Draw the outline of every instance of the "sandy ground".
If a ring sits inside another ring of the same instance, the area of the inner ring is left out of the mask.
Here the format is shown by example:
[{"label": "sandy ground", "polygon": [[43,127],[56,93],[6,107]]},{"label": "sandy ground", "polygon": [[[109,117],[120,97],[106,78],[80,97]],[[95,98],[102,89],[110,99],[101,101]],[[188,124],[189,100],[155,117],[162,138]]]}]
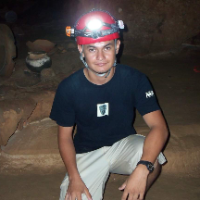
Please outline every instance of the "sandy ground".
[{"label": "sandy ground", "polygon": [[[59,195],[59,187],[60,183],[63,179],[64,173],[55,173],[57,174],[45,175],[30,175],[12,176],[8,176],[0,175],[0,200],[12,200],[14,199],[19,200],[54,200],[58,199]],[[158,180],[152,187],[149,191],[146,197],[146,200],[193,200],[199,200],[200,192],[199,188],[200,184],[199,178],[179,177],[165,175],[161,175],[161,176]],[[109,180],[106,187],[106,191],[104,196],[104,200],[119,200],[123,192],[118,191],[118,187],[122,184],[126,177],[122,176],[120,177],[113,175]]]}]

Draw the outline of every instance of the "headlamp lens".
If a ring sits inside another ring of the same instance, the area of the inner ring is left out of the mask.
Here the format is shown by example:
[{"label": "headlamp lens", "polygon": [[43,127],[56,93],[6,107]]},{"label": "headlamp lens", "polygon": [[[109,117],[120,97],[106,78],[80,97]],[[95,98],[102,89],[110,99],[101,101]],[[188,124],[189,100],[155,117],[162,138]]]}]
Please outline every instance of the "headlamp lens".
[{"label": "headlamp lens", "polygon": [[97,19],[92,19],[94,20],[89,21],[87,25],[88,29],[92,31],[100,29],[102,26],[102,22],[101,21]]}]

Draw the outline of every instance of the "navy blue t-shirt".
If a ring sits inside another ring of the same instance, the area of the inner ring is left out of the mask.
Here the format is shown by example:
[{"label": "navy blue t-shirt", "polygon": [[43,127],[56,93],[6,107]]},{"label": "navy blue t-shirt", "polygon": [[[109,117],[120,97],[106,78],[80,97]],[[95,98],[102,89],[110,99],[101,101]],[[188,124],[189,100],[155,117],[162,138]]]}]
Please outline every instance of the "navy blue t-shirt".
[{"label": "navy blue t-shirt", "polygon": [[133,127],[134,113],[134,108],[136,108],[142,116],[153,111],[160,109],[152,88],[146,76],[137,70],[125,65],[118,64],[116,67],[115,73],[111,80],[107,83],[102,85],[96,85],[87,80],[82,69],[76,72],[62,81],[57,90],[50,116],[50,118],[56,121],[58,125],[65,127],[69,127],[75,124],[77,125],[77,132],[74,138],[74,144],[76,153],[83,153],[95,150],[104,146],[110,146],[114,143],[132,134],[136,133]]}]

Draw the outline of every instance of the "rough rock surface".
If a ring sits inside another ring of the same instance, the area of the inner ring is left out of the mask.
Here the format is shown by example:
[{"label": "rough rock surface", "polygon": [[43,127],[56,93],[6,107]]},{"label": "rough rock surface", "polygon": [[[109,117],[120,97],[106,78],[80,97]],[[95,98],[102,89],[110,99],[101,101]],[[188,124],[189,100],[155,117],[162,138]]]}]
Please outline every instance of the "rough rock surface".
[{"label": "rough rock surface", "polygon": [[94,8],[100,8],[108,11],[114,15],[118,19],[122,19],[126,25],[126,29],[123,35],[124,43],[126,47],[124,50],[125,53],[132,53],[135,55],[141,56],[153,53],[174,51],[175,49],[180,48],[183,43],[200,33],[200,1],[192,0],[141,0],[134,0],[136,1],[128,0],[109,0],[111,1],[104,0],[98,1],[84,0],[76,1],[70,1],[70,6],[68,2],[65,7],[66,18],[73,15],[73,23],[82,14]]},{"label": "rough rock surface", "polygon": [[30,95],[30,99],[31,97],[37,104],[35,108],[31,114],[32,115],[28,118],[27,123],[29,123],[35,121],[41,120],[45,118],[49,117],[49,116],[53,102],[55,94],[55,91],[44,91],[36,93]]},{"label": "rough rock surface", "polygon": [[30,99],[18,99],[14,100],[8,100],[0,101],[0,145],[6,145],[9,138],[17,129],[17,128],[21,128],[26,120],[31,114],[31,113],[35,106],[36,105],[34,101]]},{"label": "rough rock surface", "polygon": [[[170,137],[166,147],[164,150],[164,153],[167,159],[167,163],[165,164],[163,172],[167,174],[171,174],[176,175],[176,176],[185,174],[185,176],[193,176],[195,177],[200,175],[200,159],[198,159],[200,156],[200,125],[194,124],[192,125],[172,125],[169,127]],[[136,127],[136,129],[139,134],[145,135],[147,134],[149,129],[145,127]]]},{"label": "rough rock surface", "polygon": [[29,94],[29,96],[27,99],[26,97],[18,99],[10,98],[12,99],[7,99],[8,97],[1,101],[0,102],[0,145],[6,145],[9,138],[17,129],[21,129],[29,123],[33,122],[34,121],[41,120],[49,116],[51,109],[55,93],[55,91],[50,91],[46,90],[48,91],[43,91]]},{"label": "rough rock surface", "polygon": [[58,150],[57,139],[57,125],[51,120],[47,118],[47,119],[30,124],[21,131],[16,131],[14,135],[10,139],[7,145],[2,147],[2,157],[6,160],[2,166],[1,164],[0,172],[5,173],[7,172],[11,174],[13,169],[13,173],[16,173],[16,169],[18,174],[20,171],[27,172],[33,171],[37,168],[36,173],[43,172],[49,173],[56,170],[61,169],[64,167],[63,163]]},{"label": "rough rock surface", "polygon": [[12,74],[14,67],[15,64],[13,60],[16,56],[16,48],[14,42],[15,44],[15,40],[13,35],[12,32],[9,27],[4,24],[0,24],[0,61],[0,76],[3,76],[8,77]]},{"label": "rough rock surface", "polygon": [[[48,173],[53,171],[60,170],[64,168],[64,166],[59,154],[57,143],[57,125],[51,120],[47,118],[41,121],[31,123],[27,127],[20,131],[17,131],[10,139],[8,143],[5,147],[2,147],[2,156],[8,159],[6,163],[2,166],[0,170],[5,173],[6,170],[13,169],[20,169],[26,172],[36,169],[44,173]],[[164,153],[167,158],[168,162],[163,169],[163,173],[168,174],[179,176],[185,175],[186,176],[193,176],[195,177],[200,175],[200,160],[198,159],[200,156],[200,126],[195,124],[186,126],[180,125],[169,126],[171,136],[164,152]],[[136,127],[138,134],[146,135],[149,130],[147,127]]]}]

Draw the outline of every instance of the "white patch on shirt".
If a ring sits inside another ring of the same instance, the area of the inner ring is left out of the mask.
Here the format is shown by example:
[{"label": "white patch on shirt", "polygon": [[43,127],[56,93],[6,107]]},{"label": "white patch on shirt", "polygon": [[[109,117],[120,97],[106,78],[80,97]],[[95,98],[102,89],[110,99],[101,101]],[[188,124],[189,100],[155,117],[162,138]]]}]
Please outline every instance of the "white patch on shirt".
[{"label": "white patch on shirt", "polygon": [[104,103],[102,104],[97,104],[97,117],[102,117],[108,115],[109,115],[109,103]]},{"label": "white patch on shirt", "polygon": [[152,90],[147,92],[146,93],[146,98],[149,98],[154,96],[154,92]]}]

